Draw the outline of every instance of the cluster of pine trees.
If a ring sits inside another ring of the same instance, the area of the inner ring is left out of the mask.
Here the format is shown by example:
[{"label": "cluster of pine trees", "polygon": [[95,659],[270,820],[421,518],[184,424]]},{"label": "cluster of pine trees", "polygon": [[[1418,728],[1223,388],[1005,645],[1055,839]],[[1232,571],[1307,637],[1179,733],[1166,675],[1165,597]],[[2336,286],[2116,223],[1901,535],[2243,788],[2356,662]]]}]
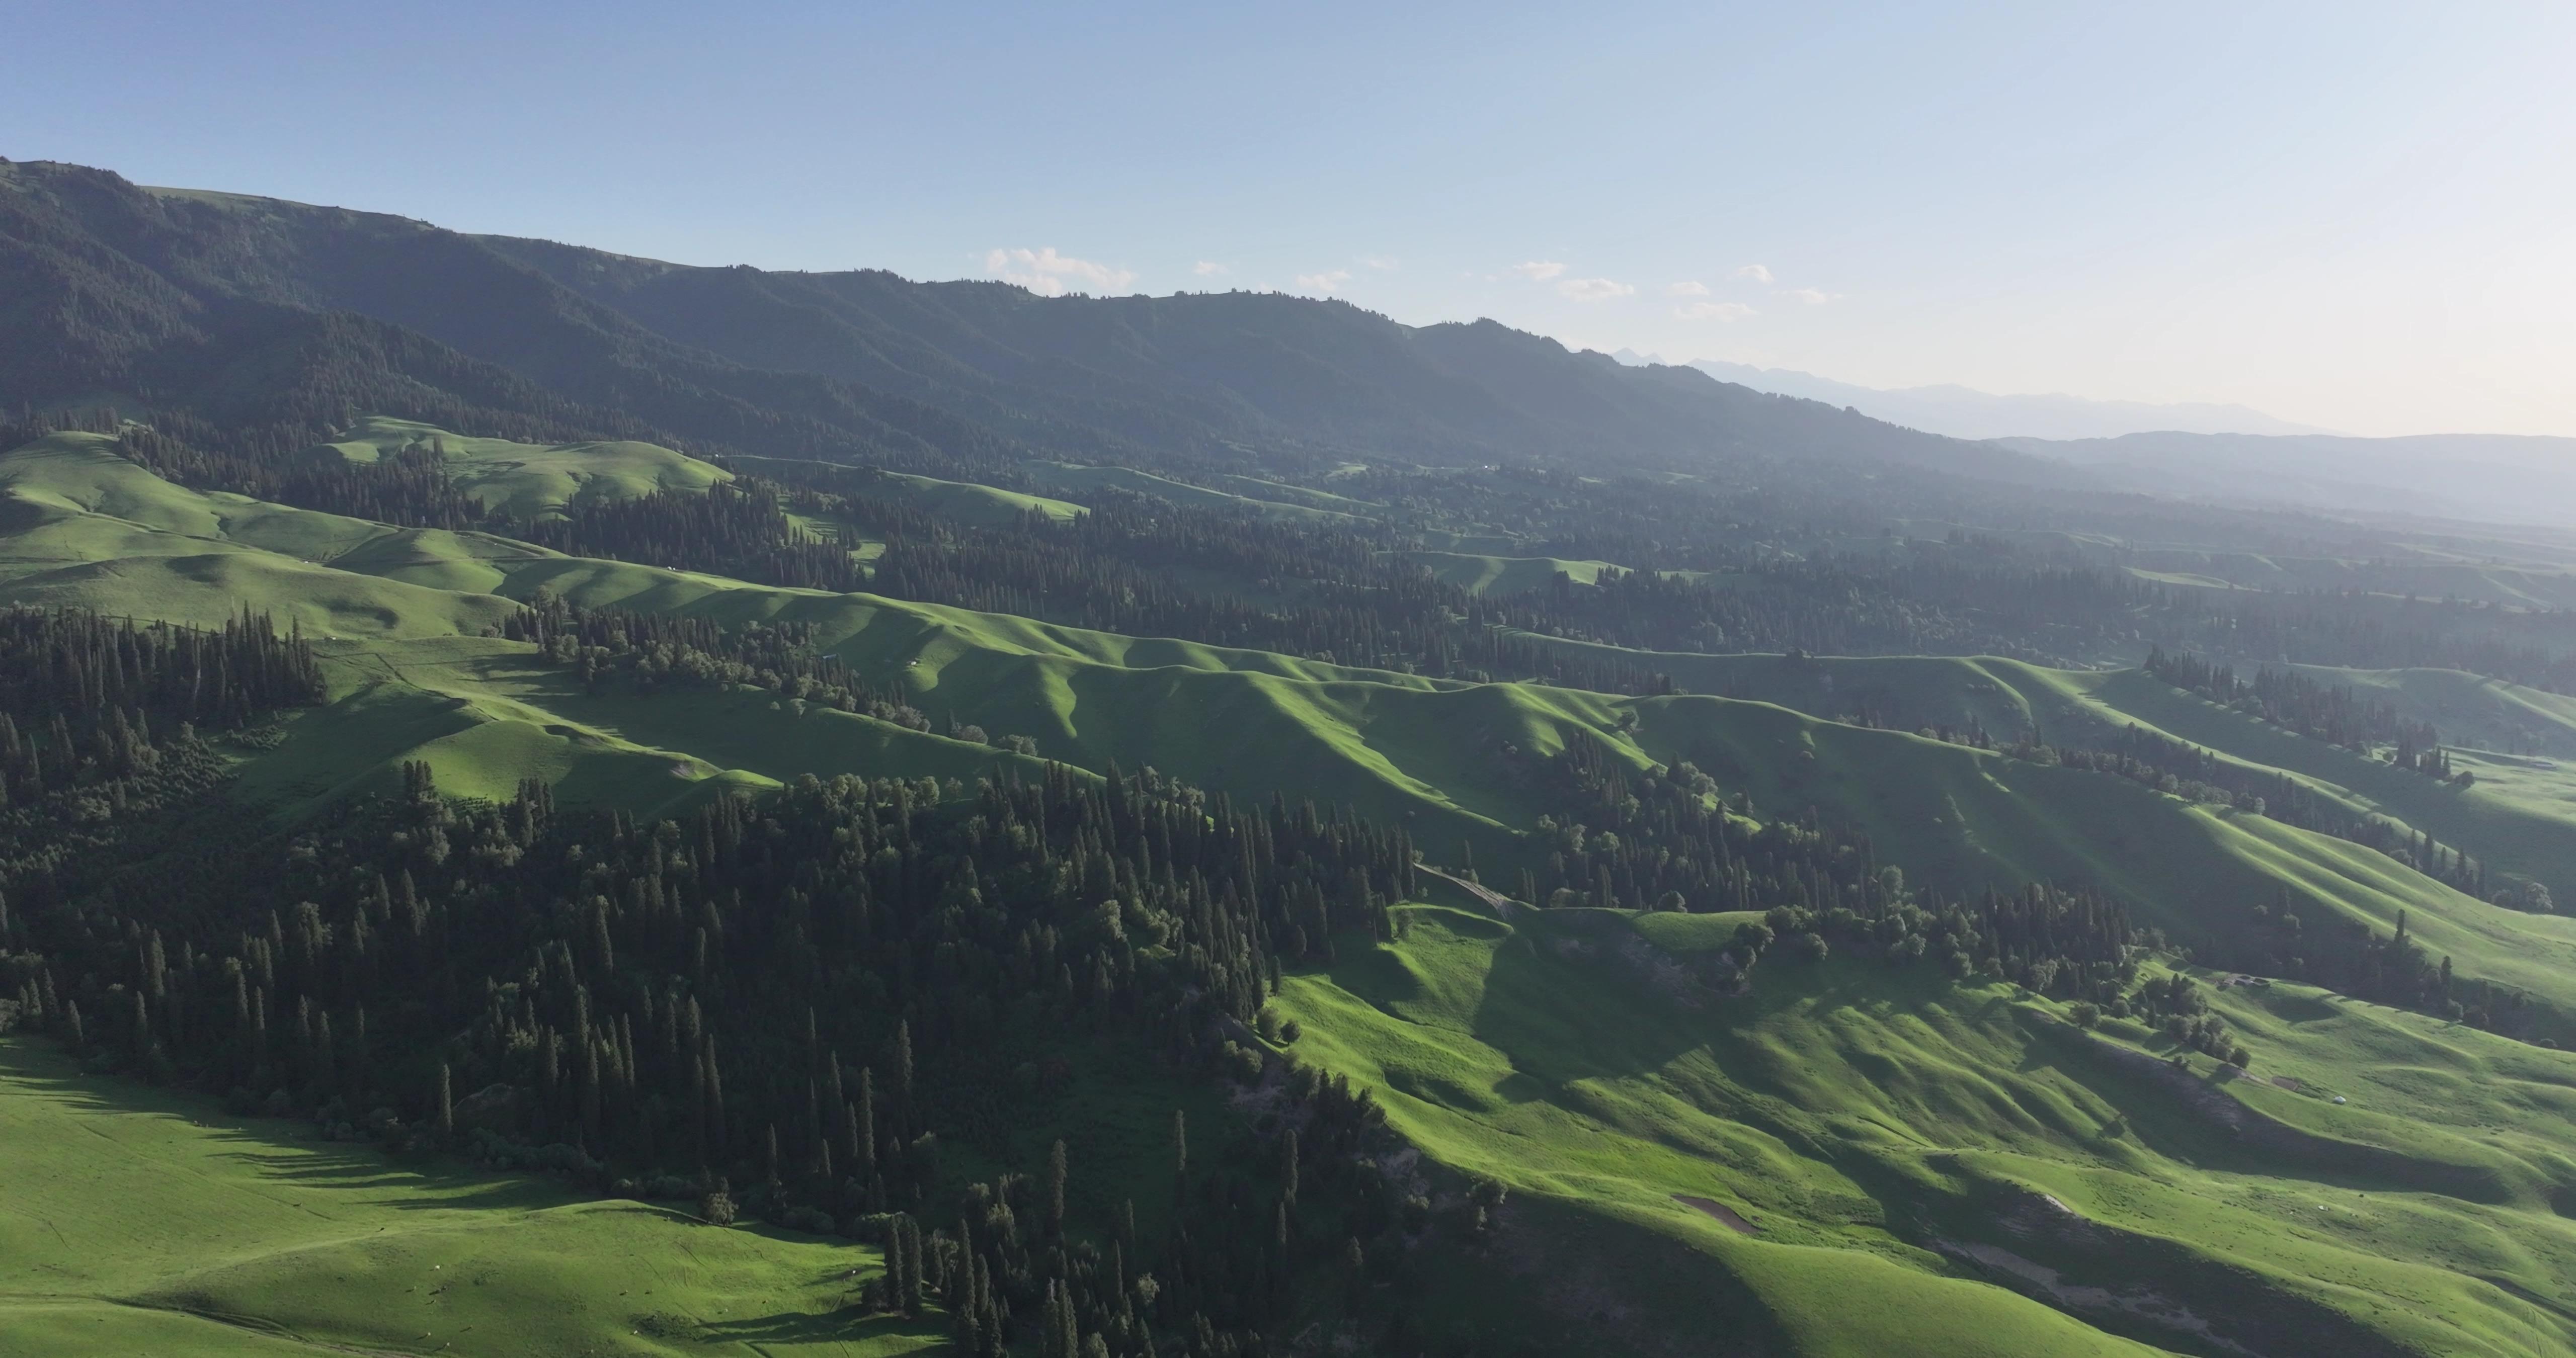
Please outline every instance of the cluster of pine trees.
[{"label": "cluster of pine trees", "polygon": [[865,575],[845,547],[819,540],[791,522],[777,489],[757,481],[714,484],[702,493],[664,490],[624,500],[598,501],[518,527],[517,536],[569,554],[613,559],[646,565],[714,573],[769,584],[847,592],[865,589]]},{"label": "cluster of pine trees", "polygon": [[2407,721],[2387,702],[2360,696],[2348,686],[2323,684],[2296,673],[2263,667],[2248,682],[2232,666],[2215,663],[2188,652],[2168,652],[2158,646],[2150,650],[2144,669],[2174,686],[2252,714],[2294,733],[2368,754],[2381,745],[2395,745],[2402,753],[2402,766],[2448,776],[2448,761],[2440,756],[2438,732],[2429,724]]},{"label": "cluster of pine trees", "polygon": [[129,709],[168,721],[237,727],[261,711],[316,703],[324,696],[320,669],[299,631],[280,635],[267,615],[246,611],[215,631],[107,618],[88,610],[17,608],[0,611],[0,712],[49,713],[57,720]]},{"label": "cluster of pine trees", "polygon": [[[1132,1200],[1120,1203],[1107,1230],[1089,1238],[1076,1233],[1068,1205],[1071,1170],[1063,1141],[1054,1143],[1043,1176],[1013,1174],[965,1187],[956,1227],[920,1235],[917,1225],[896,1224],[897,1258],[928,1262],[915,1283],[913,1264],[890,1270],[888,1307],[919,1312],[921,1296],[942,1299],[960,1353],[995,1358],[1034,1331],[1034,1352],[1071,1358],[1155,1352],[1155,1315],[1189,1317],[1165,1340],[1189,1355],[1247,1355],[1267,1351],[1264,1337],[1317,1310],[1364,1313],[1369,1286],[1403,1270],[1401,1252],[1430,1227],[1429,1203],[1379,1171],[1375,1154],[1385,1147],[1383,1115],[1368,1094],[1307,1067],[1292,1066],[1281,1090],[1291,1116],[1268,1139],[1261,1162],[1244,1173],[1211,1173],[1192,1167],[1188,1122],[1176,1111],[1171,1122],[1171,1209],[1160,1241],[1141,1236]],[[1391,1337],[1406,1329],[1400,1309],[1390,1320]],[[1362,1240],[1383,1241],[1373,1262]]]},{"label": "cluster of pine trees", "polygon": [[2208,650],[2308,664],[2376,669],[2441,668],[2476,673],[2557,693],[2576,693],[2576,609],[2506,608],[2458,600],[2390,598],[2379,592],[2354,591],[2244,596],[2204,626],[2175,632],[2178,639]]},{"label": "cluster of pine trees", "polygon": [[[129,455],[184,485],[278,498],[270,494],[318,444],[330,441],[362,415],[380,415],[522,441],[542,443],[630,437],[686,447],[685,442],[617,410],[585,405],[402,328],[346,312],[316,313],[233,300],[192,314],[165,314],[166,324],[147,337],[101,335],[102,351],[83,354],[81,343],[47,344],[31,355],[15,337],[0,340],[0,366],[40,389],[131,392],[144,404],[140,412],[44,411],[22,407],[0,432],[0,448],[68,429],[125,437]],[[136,311],[167,311],[174,294],[157,290],[140,308],[117,311],[117,320],[134,320]]]},{"label": "cluster of pine trees", "polygon": [[2490,877],[2487,865],[2454,846],[2443,846],[2427,834],[2383,818],[2351,812],[2285,774],[2242,766],[2195,747],[2132,724],[2103,748],[2057,747],[2026,740],[2001,749],[2013,757],[2110,774],[2198,802],[2226,806],[2372,847],[2465,894],[2514,907],[2547,911],[2546,892],[2540,892],[2536,908],[2528,886],[2505,887]]},{"label": "cluster of pine trees", "polygon": [[[1039,1336],[1112,1352],[1248,1353],[1307,1297],[1336,1295],[1347,1248],[1394,1266],[1410,1221],[1370,1165],[1380,1119],[1348,1085],[1251,1057],[1280,966],[1326,949],[1332,933],[1385,934],[1387,903],[1410,891],[1413,853],[1403,834],[1309,806],[1240,807],[1145,773],[1102,780],[1055,767],[1039,781],[978,786],[810,778],[758,804],[727,798],[661,823],[558,808],[540,784],[499,805],[441,798],[425,765],[409,767],[399,794],[355,803],[289,835],[219,815],[100,845],[75,877],[10,872],[0,924],[0,999],[103,1064],[229,1091],[240,1105],[309,1112],[339,1134],[456,1148],[499,1165],[552,1168],[609,1188],[732,1186],[751,1211],[892,1243],[898,1306],[940,1295],[977,1352]],[[1007,1158],[1018,1131],[1064,1095],[1082,1035],[1143,1045],[1174,1069],[1285,1083],[1265,1153],[1177,1169],[1162,1238],[1136,1238],[1131,1207],[1068,1222],[1060,1182],[1035,1212],[1009,1182],[960,1196],[941,1172],[943,1142]]]},{"label": "cluster of pine trees", "polygon": [[1903,888],[1900,877],[1883,874],[1876,890],[1830,891],[1825,906],[1794,905],[1771,908],[1760,926],[1739,925],[1733,950],[1747,969],[1775,944],[1786,944],[1800,960],[1821,961],[1835,948],[1901,964],[1932,955],[1952,978],[2000,977],[2039,994],[2089,1003],[2113,999],[2136,972],[2136,955],[2147,942],[2118,903],[2095,893],[2034,884],[2016,892],[1989,891],[1965,901],[1930,900]]},{"label": "cluster of pine trees", "polygon": [[279,481],[276,498],[282,502],[344,516],[412,526],[454,530],[478,527],[511,528],[506,516],[490,510],[456,485],[448,470],[442,441],[416,442],[385,454],[373,463],[315,458],[310,465],[293,469]]},{"label": "cluster of pine trees", "polygon": [[2107,1010],[2115,1017],[2137,1019],[2159,1030],[2178,1046],[2201,1052],[2244,1070],[2250,1063],[2252,1053],[2231,1032],[2222,1018],[2209,1012],[2206,996],[2191,975],[2175,972],[2144,980],[2134,994],[2114,1001]]},{"label": "cluster of pine trees", "polygon": [[[1299,523],[1106,491],[1089,495],[1094,512],[1066,522],[1035,514],[1024,524],[968,528],[886,500],[859,469],[781,467],[812,499],[799,510],[839,518],[887,540],[869,588],[882,593],[1117,631],[1169,635],[1468,680],[1527,679],[1627,694],[1672,691],[1672,681],[1646,664],[1544,643],[1546,637],[1644,649],[1743,652],[2007,654],[2044,662],[2125,653],[2141,641],[2217,646],[2242,654],[2284,619],[2393,601],[2264,596],[2221,606],[2198,592],[2142,581],[2116,568],[2051,558],[2027,559],[1998,542],[1971,539],[1864,550],[1835,546],[1882,530],[1850,519],[1851,506],[1808,506],[1817,518],[1795,527],[1752,517],[1751,504],[1704,488],[1589,482],[1517,468],[1490,480],[1384,474],[1354,479],[1347,489],[1384,496],[1392,506],[1381,523]],[[1595,586],[1564,580],[1513,595],[1473,595],[1388,555],[1418,529],[1491,535],[1498,525],[1533,535],[1517,552],[1616,561],[1643,569],[1605,572]],[[2492,647],[2448,626],[2424,646],[2463,665]],[[2279,651],[2319,663],[2370,663],[2340,640]],[[1514,497],[1522,479],[1546,485],[1544,495]],[[2516,673],[2546,670],[2540,659],[2521,657]]]},{"label": "cluster of pine trees", "polygon": [[[1245,511],[1185,506],[1113,489],[1093,493],[1089,512],[1063,520],[1035,510],[1006,525],[978,526],[935,517],[891,497],[867,470],[813,466],[780,470],[788,509],[873,535],[886,544],[863,588],[880,595],[1037,618],[1075,626],[1275,651],[1330,662],[1472,680],[1531,679],[1604,691],[1651,693],[1673,692],[1673,681],[1650,667],[1554,646],[1504,630],[1513,605],[1478,597],[1388,553],[1392,538],[1366,526],[1288,524]],[[774,577],[780,583],[820,583],[819,577]]]},{"label": "cluster of pine trees", "polygon": [[1577,732],[1560,753],[1536,760],[1506,748],[1528,787],[1552,804],[1537,825],[1548,852],[1544,867],[1519,873],[1520,897],[1553,908],[1592,906],[1698,912],[1764,911],[1765,925],[1740,930],[1734,951],[1739,966],[1748,967],[1775,943],[1789,945],[1801,959],[1821,959],[1835,947],[1904,963],[1929,955],[1955,975],[1999,974],[2041,993],[2078,997],[2110,995],[2132,975],[2131,951],[2145,942],[2117,903],[2093,894],[2042,886],[1966,900],[1944,900],[1906,886],[1900,868],[1880,864],[1866,836],[1815,816],[1755,823],[1731,811],[1712,778],[1686,762],[1635,777],[1595,738]]},{"label": "cluster of pine trees", "polygon": [[[2505,882],[2490,876],[2488,864],[2396,821],[2349,811],[2285,774],[2235,764],[2199,748],[2132,724],[2100,747],[2053,746],[2026,736],[2007,745],[1996,742],[1981,729],[1924,728],[1924,735],[2041,764],[2076,768],[2123,778],[2165,793],[2205,804],[2226,806],[2371,847],[2462,893],[2512,908],[2549,914],[2554,908],[2545,887],[2529,881]],[[2413,766],[2429,774],[2449,766],[2421,756]]]},{"label": "cluster of pine trees", "polygon": [[2359,819],[2339,811],[2284,774],[2234,764],[2196,746],[2180,742],[2132,723],[2099,747],[2055,746],[2027,738],[1996,748],[2015,759],[2108,774],[2199,803],[2230,806],[2310,829],[2335,833]]},{"label": "cluster of pine trees", "polygon": [[1705,541],[1680,554],[1696,575],[1612,570],[1595,586],[1566,580],[1512,595],[1477,595],[1393,553],[1404,537],[1387,524],[1355,521],[1289,522],[1238,510],[1186,506],[1115,490],[1091,493],[1089,513],[1062,520],[1034,511],[1015,524],[978,527],[933,518],[886,499],[865,473],[826,467],[779,468],[798,488],[798,511],[845,521],[887,541],[867,588],[877,593],[1134,634],[1165,635],[1459,679],[1529,679],[1628,693],[1671,692],[1673,682],[1647,665],[1533,641],[1540,636],[1654,649],[1720,651],[1802,650],[1848,654],[1956,649],[2038,655],[2013,630],[2027,616],[2081,601],[2099,618],[2126,618],[2145,587],[2115,573],[1993,569],[1941,576],[1939,598],[1869,562],[1827,553],[1801,558]]},{"label": "cluster of pine trees", "polygon": [[[123,438],[128,455],[179,481],[410,526],[485,527],[574,552],[804,587],[857,589],[1132,633],[1167,635],[1461,679],[1525,679],[1626,693],[1669,692],[1673,682],[1646,663],[1533,642],[1543,636],[1662,651],[2005,654],[2048,663],[2120,654],[2141,641],[2327,664],[2450,665],[2562,690],[2576,689],[2576,623],[2460,605],[2332,594],[2227,597],[2143,582],[2111,567],[2023,555],[1996,539],[1917,543],[1892,538],[1855,504],[1791,497],[1788,491],[1591,482],[1530,470],[1448,486],[1464,503],[1439,503],[1440,475],[1377,477],[1392,506],[1384,522],[1293,523],[1103,491],[1078,519],[971,528],[887,499],[870,466],[759,458],[765,476],[709,496],[667,493],[524,524],[501,522],[445,481],[434,447],[400,450],[375,466],[338,466],[312,457],[282,429],[331,432],[319,413],[259,433],[180,411],[147,428],[90,418]],[[1388,554],[1412,529],[1450,524],[1485,535],[1512,524],[1534,536],[1521,551],[1611,560],[1640,568],[1505,596],[1474,596]],[[795,526],[788,513],[833,518],[888,542],[872,579],[846,549]],[[2295,729],[2344,731],[2369,713],[2320,711],[2311,694],[2260,693]],[[484,418],[475,428],[511,437],[571,437],[601,429],[568,422],[570,407],[555,415]],[[878,464],[964,473],[908,444]],[[980,479],[1010,487],[1026,477],[978,453]],[[2434,741],[2417,740],[2427,766],[2441,769]]]},{"label": "cluster of pine trees", "polygon": [[[1384,1325],[1410,1242],[1439,1226],[1423,1185],[1385,1170],[1383,1120],[1366,1097],[1299,1064],[1264,1006],[1284,969],[1332,957],[1336,940],[1388,935],[1388,904],[1412,892],[1415,854],[1404,833],[1309,805],[1240,806],[1145,772],[1099,779],[1054,765],[1032,782],[806,779],[760,802],[720,797],[689,816],[656,822],[558,807],[540,783],[499,805],[443,798],[426,766],[407,768],[401,789],[281,832],[223,798],[221,765],[188,721],[243,722],[321,696],[309,648],[254,615],[209,632],[26,610],[0,616],[0,762],[13,795],[0,867],[0,1007],[113,1067],[230,1093],[239,1106],[308,1113],[331,1132],[572,1175],[603,1190],[735,1201],[774,1221],[884,1242],[892,1269],[871,1300],[914,1313],[940,1309],[966,1352],[1250,1354],[1330,1297]],[[2243,1063],[2242,1044],[2170,986],[2128,994],[2143,936],[2114,900],[2043,885],[1949,901],[1911,888],[1859,835],[1809,817],[1755,824],[1690,764],[1636,771],[1583,737],[1557,755],[1515,761],[1549,809],[1544,865],[1520,874],[1520,895],[1552,904],[1765,912],[1731,949],[1739,973],[1775,950],[1935,964],[2164,1024],[2180,1043]],[[1024,1132],[1064,1099],[1093,1041],[1135,1045],[1173,1071],[1265,1087],[1273,1115],[1194,1167],[1176,1125],[1172,1191],[1138,1204],[1074,1178],[1059,1148],[1038,1171],[961,1185],[943,1147],[1029,1164]],[[867,704],[793,624],[740,629],[540,602],[510,625],[562,664],[596,653],[652,657],[660,682],[754,682]],[[2399,929],[2303,928],[2284,895],[2217,959],[2516,1032],[2527,1019],[2519,996],[2452,974]]]},{"label": "cluster of pine trees", "polygon": [[710,619],[577,606],[549,593],[541,593],[496,629],[506,639],[534,643],[545,661],[575,671],[587,692],[627,692],[645,696],[668,689],[705,691],[731,685],[755,686],[791,699],[871,716],[916,730],[930,730],[930,719],[898,694],[869,684],[838,656],[818,652],[811,623],[755,620],[730,628]]},{"label": "cluster of pine trees", "polygon": [[2313,982],[2368,1000],[2442,1015],[2510,1036],[2526,1035],[2533,1016],[2526,996],[2507,987],[2455,975],[2450,957],[2433,957],[2411,933],[2407,913],[2401,910],[2393,932],[2384,934],[2360,921],[2332,919],[2313,926],[2298,914],[2285,888],[2271,901],[2253,906],[2254,927],[2228,939],[2215,941],[2196,950],[2218,965]]},{"label": "cluster of pine trees", "polygon": [[127,839],[152,836],[161,822],[196,804],[223,779],[224,760],[198,735],[197,726],[237,728],[273,709],[319,703],[324,693],[318,666],[300,635],[279,634],[264,615],[244,614],[217,631],[134,623],[80,610],[0,610],[0,890],[16,890],[22,901],[80,890]]}]

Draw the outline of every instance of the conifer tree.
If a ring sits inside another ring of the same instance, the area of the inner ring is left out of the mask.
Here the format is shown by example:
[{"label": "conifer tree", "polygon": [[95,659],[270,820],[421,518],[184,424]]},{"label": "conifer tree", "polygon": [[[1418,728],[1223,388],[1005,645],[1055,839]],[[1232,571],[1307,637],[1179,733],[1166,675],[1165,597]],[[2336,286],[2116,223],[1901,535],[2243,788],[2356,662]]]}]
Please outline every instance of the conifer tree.
[{"label": "conifer tree", "polygon": [[1046,1178],[1046,1229],[1049,1240],[1063,1239],[1066,1220],[1066,1194],[1068,1174],[1067,1150],[1064,1142],[1060,1138],[1054,1142],[1049,1155]]}]

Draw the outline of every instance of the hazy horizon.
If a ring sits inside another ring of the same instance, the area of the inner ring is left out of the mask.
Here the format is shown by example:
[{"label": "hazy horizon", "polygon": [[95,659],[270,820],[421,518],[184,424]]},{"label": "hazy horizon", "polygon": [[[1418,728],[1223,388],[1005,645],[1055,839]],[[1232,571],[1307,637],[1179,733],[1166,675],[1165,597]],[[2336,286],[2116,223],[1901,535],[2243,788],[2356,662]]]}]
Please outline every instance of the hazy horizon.
[{"label": "hazy horizon", "polygon": [[2106,16],[2019,5],[1956,20],[1870,5],[1784,16],[1734,7],[1684,14],[1633,6],[1564,17],[1439,6],[1392,14],[1331,5],[1260,16],[1148,5],[1105,16],[990,9],[835,11],[753,6],[714,29],[676,6],[529,13],[478,4],[415,15],[280,4],[236,15],[161,4],[37,5],[22,29],[20,75],[0,96],[9,157],[97,164],[142,183],[275,195],[697,264],[889,269],[916,278],[1003,277],[1048,293],[1264,289],[1344,298],[1412,324],[1488,317],[1603,353],[1626,349],[1800,371],[1881,390],[1939,385],[2117,401],[2247,406],[2289,423],[2375,435],[2445,432],[2576,434],[2576,263],[2560,243],[2576,175],[2538,172],[2576,151],[2576,102],[2553,75],[2576,45],[2576,12],[2529,4],[2446,12],[2437,25],[2400,6],[2191,7]]}]

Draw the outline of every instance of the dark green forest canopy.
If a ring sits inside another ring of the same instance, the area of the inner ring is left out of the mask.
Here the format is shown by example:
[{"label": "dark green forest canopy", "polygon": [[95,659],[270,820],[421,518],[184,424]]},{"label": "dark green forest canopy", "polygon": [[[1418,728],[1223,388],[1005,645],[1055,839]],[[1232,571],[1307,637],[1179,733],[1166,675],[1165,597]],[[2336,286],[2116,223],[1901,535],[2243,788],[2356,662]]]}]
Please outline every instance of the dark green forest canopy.
[{"label": "dark green forest canopy", "polygon": [[1046,299],[1000,285],[683,267],[266,200],[151,190],[75,166],[0,167],[0,1022],[64,1046],[94,1074],[160,1082],[423,1166],[445,1158],[853,1244],[847,1316],[897,1317],[974,1354],[1681,1352],[1708,1335],[1777,1353],[2135,1351],[2569,1352],[2576,1244],[2566,1240],[2576,944],[2552,897],[2575,889],[2576,545],[2549,534],[2114,496],[2059,466],[1477,324],[1410,328],[1346,305],[1258,294]]},{"label": "dark green forest canopy", "polygon": [[[188,679],[228,665],[273,704],[314,700],[308,650],[252,617],[219,635],[22,611],[5,616],[14,657],[108,701],[95,731],[55,720],[46,739],[6,742],[17,821],[73,796],[120,808],[77,861],[12,861],[4,942],[14,1015],[116,1069],[223,1090],[240,1106],[308,1110],[328,1129],[571,1174],[601,1190],[724,1183],[748,1211],[922,1251],[885,1305],[918,1312],[925,1290],[946,1297],[964,1343],[985,1346],[1065,1307],[1083,1331],[1142,1341],[1126,1269],[1152,1269],[1166,1327],[1252,1337],[1303,1312],[1299,1280],[1332,1277],[1347,1241],[1398,1254],[1409,1223],[1363,1162],[1390,1149],[1367,1092],[1301,1066],[1261,1138],[1145,1201],[1160,1238],[1138,1237],[1135,1202],[1093,1188],[1069,1219],[1062,1192],[1012,1175],[970,1186],[959,1226],[953,1153],[981,1166],[1014,1163],[1016,1131],[1058,1096],[1083,1042],[1135,1045],[1169,1067],[1256,1084],[1278,1030],[1263,1014],[1281,974],[1392,933],[1388,904],[1417,893],[1407,836],[1313,805],[1240,808],[1147,773],[1096,779],[1053,765],[1033,784],[810,778],[761,803],[723,797],[679,822],[558,808],[542,784],[501,805],[444,800],[420,765],[397,796],[356,803],[286,832],[225,808],[194,730],[153,742],[144,715],[259,716],[192,700]],[[2011,899],[1915,904],[1849,840],[1788,827],[1756,834],[1701,814],[1665,834],[1622,822],[1639,844],[1692,843],[1706,861],[1688,885],[1718,908],[1771,911],[1725,967],[1747,973],[1775,936],[1820,957],[1829,943],[1906,962],[1936,942],[1955,973],[1998,968],[2043,991],[2126,1008],[2133,934],[2116,906],[2039,889]],[[713,636],[555,611],[533,630],[614,653],[745,654]],[[723,682],[683,662],[665,682]],[[2195,1039],[2228,1056],[2223,1026]],[[1577,760],[1568,794],[1600,772]]]}]

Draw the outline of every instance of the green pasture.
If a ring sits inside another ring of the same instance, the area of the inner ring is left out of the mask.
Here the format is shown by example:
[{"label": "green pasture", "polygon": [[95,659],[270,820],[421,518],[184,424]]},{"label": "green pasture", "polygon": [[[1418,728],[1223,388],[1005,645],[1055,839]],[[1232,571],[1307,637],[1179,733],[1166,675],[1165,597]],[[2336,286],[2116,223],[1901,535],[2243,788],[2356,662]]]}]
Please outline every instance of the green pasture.
[{"label": "green pasture", "polygon": [[[1765,961],[1749,994],[1728,997],[1658,980],[1658,965],[1722,946],[1730,919],[1520,911],[1510,923],[1445,907],[1415,906],[1397,944],[1350,947],[1332,968],[1290,977],[1280,1006],[1306,1026],[1296,1054],[1370,1085],[1406,1137],[1447,1170],[1502,1180],[1518,1194],[1615,1224],[1629,1252],[1658,1259],[1619,1300],[1669,1316],[1715,1309],[1711,1324],[1783,1334],[1794,1353],[2043,1353],[2128,1351],[2117,1335],[2183,1351],[2565,1354],[2576,1341],[2576,1233],[2557,1212],[2575,1185],[2576,1058],[2287,985],[2222,991],[2220,1009],[2256,1046],[2255,1078],[2213,1086],[2206,1057],[2177,1087],[2109,1054],[2124,1045],[2161,1070],[2162,1039],[2083,1036],[2051,1006],[2000,984],[1954,986],[1929,967]],[[2306,1148],[2253,1142],[2196,1104],[2192,1090],[2310,1134]],[[1676,1195],[1722,1204],[1747,1224],[1743,1233],[1681,1203]],[[2066,1290],[2042,1306],[2032,1266]],[[2303,1093],[2268,1083],[2274,1063]]]},{"label": "green pasture", "polygon": [[882,1266],[874,1248],[752,1226],[724,1230],[699,1223],[678,1204],[582,1199],[549,1182],[496,1177],[444,1159],[392,1160],[372,1147],[312,1140],[308,1124],[221,1115],[207,1101],[77,1072],[70,1060],[32,1043],[0,1041],[0,1354],[47,1358],[147,1354],[743,1354],[892,1355],[945,1347],[939,1321],[860,1316],[852,1307],[860,1280]]}]

